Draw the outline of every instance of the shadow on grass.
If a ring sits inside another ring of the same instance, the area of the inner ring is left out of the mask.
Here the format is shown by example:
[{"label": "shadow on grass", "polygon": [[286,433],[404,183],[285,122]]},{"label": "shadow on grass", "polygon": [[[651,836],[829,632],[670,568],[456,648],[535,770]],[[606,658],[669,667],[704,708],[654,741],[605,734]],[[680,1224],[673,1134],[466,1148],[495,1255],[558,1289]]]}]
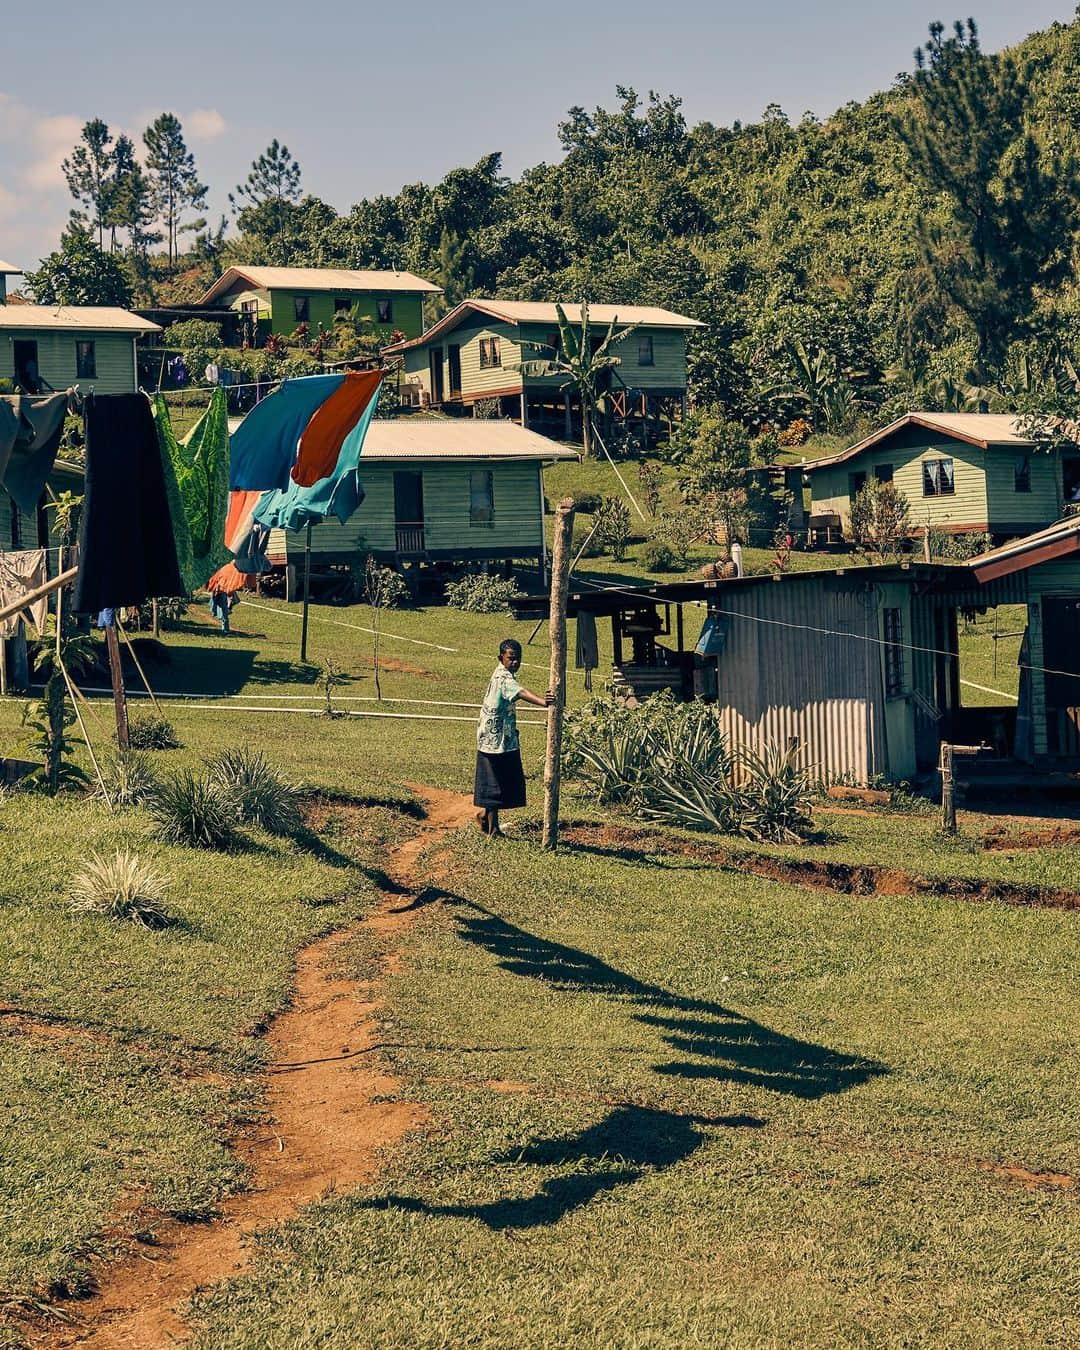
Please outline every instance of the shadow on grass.
[{"label": "shadow on grass", "polygon": [[714,1078],[751,1085],[811,1100],[850,1089],[888,1071],[884,1065],[785,1035],[716,1002],[685,997],[638,979],[581,950],[539,937],[468,901],[458,901],[468,912],[457,916],[461,938],[490,952],[504,969],[569,993],[602,994],[639,1010],[632,1013],[636,1021],[661,1029],[663,1039],[672,1049],[697,1061],[677,1060],[656,1066],[656,1073],[693,1079]]}]

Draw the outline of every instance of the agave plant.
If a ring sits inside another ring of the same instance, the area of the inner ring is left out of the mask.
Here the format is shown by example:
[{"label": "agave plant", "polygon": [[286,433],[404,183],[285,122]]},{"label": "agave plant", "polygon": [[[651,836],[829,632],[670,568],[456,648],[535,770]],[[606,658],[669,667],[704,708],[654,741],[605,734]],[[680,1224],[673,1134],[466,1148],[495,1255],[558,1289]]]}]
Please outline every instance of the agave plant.
[{"label": "agave plant", "polygon": [[785,750],[770,744],[760,755],[747,748],[741,750],[738,759],[741,806],[741,832],[753,839],[784,843],[802,842],[812,829],[809,805],[812,789],[810,770],[799,763],[798,750],[793,746]]},{"label": "agave plant", "polygon": [[298,789],[284,778],[269,762],[263,752],[244,747],[224,750],[207,762],[208,777],[228,794],[240,821],[261,827],[274,834],[287,835],[296,833],[302,825]]},{"label": "agave plant", "polygon": [[[140,750],[126,750],[113,755],[103,768],[104,792],[113,805],[121,808],[143,804],[151,799],[159,788],[159,780],[148,755]],[[100,785],[96,794],[101,796],[102,790]]]},{"label": "agave plant", "polygon": [[93,852],[73,881],[70,890],[70,907],[73,913],[92,913],[115,920],[128,920],[149,928],[158,929],[169,926],[176,921],[165,907],[164,901],[168,880],[154,871],[152,867],[135,853],[120,849],[111,857],[105,857]]},{"label": "agave plant", "polygon": [[150,810],[157,824],[159,836],[167,842],[211,849],[224,849],[233,844],[237,810],[226,788],[208,775],[196,776],[189,770],[183,770],[160,786],[150,801]]}]

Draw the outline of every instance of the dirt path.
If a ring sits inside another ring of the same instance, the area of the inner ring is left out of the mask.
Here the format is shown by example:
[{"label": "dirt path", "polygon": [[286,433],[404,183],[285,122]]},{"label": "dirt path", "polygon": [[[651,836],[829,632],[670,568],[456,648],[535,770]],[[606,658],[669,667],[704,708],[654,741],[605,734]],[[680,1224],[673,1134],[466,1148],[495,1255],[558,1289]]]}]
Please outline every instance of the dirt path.
[{"label": "dirt path", "polygon": [[331,1189],[344,1190],[371,1180],[378,1171],[381,1151],[425,1120],[422,1107],[395,1099],[400,1085],[377,1062],[379,982],[356,981],[339,974],[340,950],[364,927],[388,934],[402,931],[412,919],[407,900],[417,892],[416,866],[419,855],[441,834],[472,822],[474,809],[467,796],[410,784],[424,802],[428,814],[418,834],[392,852],[388,872],[398,891],[385,893],[376,912],[360,923],[316,941],[298,954],[292,1005],[274,1021],[267,1038],[272,1052],[267,1098],[268,1123],[257,1133],[237,1143],[237,1152],[251,1170],[251,1189],[224,1202],[222,1218],[207,1224],[155,1223],[156,1242],[101,1273],[101,1291],[71,1310],[80,1321],[48,1336],[42,1343],[54,1347],[91,1346],[98,1350],[154,1350],[183,1338],[188,1330],[177,1308],[197,1290],[239,1273],[247,1263],[246,1237],[263,1226],[285,1218]]}]

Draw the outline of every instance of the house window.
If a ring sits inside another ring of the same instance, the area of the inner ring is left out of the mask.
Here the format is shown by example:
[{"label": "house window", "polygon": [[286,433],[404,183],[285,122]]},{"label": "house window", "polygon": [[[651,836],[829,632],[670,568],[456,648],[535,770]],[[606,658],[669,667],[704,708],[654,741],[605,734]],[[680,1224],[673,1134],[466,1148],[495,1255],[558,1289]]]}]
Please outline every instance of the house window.
[{"label": "house window", "polygon": [[97,379],[96,362],[96,343],[91,340],[81,340],[76,342],[76,357],[77,379]]},{"label": "house window", "polygon": [[555,357],[561,353],[561,333],[556,330],[548,333],[546,344]]},{"label": "house window", "polygon": [[892,464],[880,464],[875,466],[874,471],[875,479],[880,483],[893,483],[894,471]]},{"label": "house window", "polygon": [[1030,457],[1026,455],[1021,455],[1014,461],[1014,490],[1019,493],[1031,493],[1031,466]]},{"label": "house window", "polygon": [[494,505],[493,470],[475,470],[470,472],[470,525],[476,527],[494,527]]},{"label": "house window", "polygon": [[954,480],[954,462],[951,458],[931,459],[922,461],[923,496],[953,495],[955,491]]},{"label": "house window", "polygon": [[650,336],[640,336],[638,340],[638,366],[654,366],[653,338]]},{"label": "house window", "polygon": [[335,296],[333,302],[334,313],[347,312],[351,310],[352,306],[352,302],[350,298],[346,296]]},{"label": "house window", "polygon": [[481,369],[501,367],[501,357],[498,337],[480,338],[479,344],[480,354],[480,365]]},{"label": "house window", "polygon": [[393,303],[391,299],[387,298],[377,300],[376,304],[377,314],[377,321],[381,324],[389,324],[393,322]]},{"label": "house window", "polygon": [[853,502],[861,490],[865,487],[867,479],[867,473],[864,471],[856,471],[849,474],[849,497]]},{"label": "house window", "polygon": [[306,295],[296,295],[294,298],[294,317],[297,324],[309,322],[310,302],[310,297]]},{"label": "house window", "polygon": [[904,670],[902,628],[902,613],[900,608],[887,608],[883,610],[885,668],[885,688],[886,696],[892,698],[902,695],[904,691]]}]

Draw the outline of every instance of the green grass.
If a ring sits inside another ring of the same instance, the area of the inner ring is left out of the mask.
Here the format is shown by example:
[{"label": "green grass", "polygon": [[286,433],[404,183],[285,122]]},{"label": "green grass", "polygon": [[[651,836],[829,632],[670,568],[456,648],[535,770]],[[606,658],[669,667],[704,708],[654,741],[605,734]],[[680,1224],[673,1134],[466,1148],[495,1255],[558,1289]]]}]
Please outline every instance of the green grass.
[{"label": "green grass", "polygon": [[[312,1207],[266,1240],[257,1272],[205,1301],[204,1346],[336,1344],[662,1344],[1070,1342],[1068,1262],[1076,1258],[1075,1198],[1049,1189],[1027,1192],[980,1168],[987,1160],[1076,1173],[1077,1123],[1069,1024],[1075,1000],[1076,915],[923,898],[854,898],[790,887],[686,858],[615,857],[575,847],[552,858],[521,838],[501,848],[460,840],[442,902],[422,909],[385,1013],[397,1071],[433,1112],[433,1127],[397,1150],[380,1184]],[[197,610],[163,640],[167,659],[149,668],[157,688],[197,696],[165,703],[184,748],[151,756],[162,774],[232,744],[256,746],[296,781],[377,802],[360,812],[330,806],[319,851],[249,830],[247,851],[217,855],[161,845],[142,810],[112,817],[100,802],[13,795],[0,801],[1,1001],[43,1020],[0,1019],[4,1149],[0,1158],[0,1290],[74,1289],[132,1197],[188,1217],[205,1215],[241,1177],[226,1140],[260,1106],[261,1026],[285,998],[295,949],[371,906],[387,848],[411,829],[409,781],[469,788],[477,704],[504,634],[526,639],[533,625],[430,607],[385,615],[385,706],[347,700],[373,698],[367,607],[313,608],[310,665],[298,662],[298,608],[267,600],[238,607],[235,636],[222,639]],[[781,855],[883,864],[918,872],[1076,886],[1068,850],[985,853],[980,836],[1000,821],[961,811],[961,837],[942,841],[934,814],[825,817],[826,842]],[[167,904],[183,923],[160,934],[66,911],[66,886],[87,851],[136,847],[172,878]],[[315,662],[330,656],[353,677],[337,696],[340,708],[461,717],[461,722],[319,718]],[[19,700],[0,700],[0,748],[22,754]],[[543,732],[521,716],[535,818]],[[547,631],[526,652],[525,681],[540,691],[547,681]],[[302,713],[241,712],[243,703],[312,708]],[[527,1092],[492,1092],[490,1079],[527,1084]],[[583,672],[570,671],[571,701],[584,699]],[[568,791],[567,813],[596,814]]]},{"label": "green grass", "polygon": [[1075,1170],[1079,1112],[1070,1065],[1077,937],[1074,917],[932,901],[846,900],[671,861],[642,864],[569,849],[553,858],[519,842],[492,849],[471,841],[458,849],[441,905],[430,905],[409,939],[405,972],[392,982],[392,1057],[411,1097],[429,1105],[433,1125],[397,1151],[378,1184],[315,1206],[265,1239],[255,1273],[205,1297],[199,1347],[370,1344],[862,1345],[1068,1343],[1079,1330],[1070,1300],[1079,1236],[1074,1198],[1051,1188],[1028,1193],[984,1168],[995,1163]]}]

